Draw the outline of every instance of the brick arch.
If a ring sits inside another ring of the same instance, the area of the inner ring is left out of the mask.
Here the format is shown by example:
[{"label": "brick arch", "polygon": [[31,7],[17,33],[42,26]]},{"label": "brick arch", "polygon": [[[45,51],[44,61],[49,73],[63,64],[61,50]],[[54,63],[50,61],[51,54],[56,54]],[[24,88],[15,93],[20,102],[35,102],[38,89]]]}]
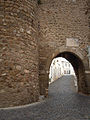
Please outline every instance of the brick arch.
[{"label": "brick arch", "polygon": [[46,66],[46,70],[47,82],[47,88],[49,84],[48,85],[49,77],[49,70],[52,60],[57,57],[63,57],[67,59],[72,65],[73,66],[77,77],[78,83],[78,92],[79,92],[87,94],[88,93],[87,90],[88,92],[87,87],[87,83],[86,79],[85,70],[86,63],[89,64],[87,63],[89,62],[85,62],[83,52],[79,49],[68,48],[60,47],[62,48],[58,49],[51,53],[47,60]]}]

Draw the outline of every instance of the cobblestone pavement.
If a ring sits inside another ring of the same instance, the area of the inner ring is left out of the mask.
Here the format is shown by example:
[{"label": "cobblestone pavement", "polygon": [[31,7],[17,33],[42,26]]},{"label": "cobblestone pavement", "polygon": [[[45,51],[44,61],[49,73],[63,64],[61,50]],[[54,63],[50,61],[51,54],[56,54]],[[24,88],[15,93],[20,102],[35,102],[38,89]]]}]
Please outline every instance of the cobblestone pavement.
[{"label": "cobblestone pavement", "polygon": [[4,109],[0,109],[0,120],[90,120],[90,96],[87,96],[79,94],[75,91],[75,89],[73,81],[74,77],[72,76],[63,76],[63,77],[52,83],[49,88],[49,97],[43,101],[42,102],[31,105],[25,106],[20,108]]}]

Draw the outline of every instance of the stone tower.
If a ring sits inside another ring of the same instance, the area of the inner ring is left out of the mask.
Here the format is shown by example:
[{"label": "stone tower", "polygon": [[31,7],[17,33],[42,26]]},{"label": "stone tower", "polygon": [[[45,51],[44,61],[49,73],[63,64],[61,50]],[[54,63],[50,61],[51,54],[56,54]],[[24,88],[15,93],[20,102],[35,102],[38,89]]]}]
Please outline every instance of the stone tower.
[{"label": "stone tower", "polygon": [[20,105],[28,103],[30,103],[33,101],[37,101],[39,95],[38,76],[38,54],[37,35],[37,19],[36,15],[37,7],[37,1],[35,0],[0,0],[0,107],[4,107]]}]

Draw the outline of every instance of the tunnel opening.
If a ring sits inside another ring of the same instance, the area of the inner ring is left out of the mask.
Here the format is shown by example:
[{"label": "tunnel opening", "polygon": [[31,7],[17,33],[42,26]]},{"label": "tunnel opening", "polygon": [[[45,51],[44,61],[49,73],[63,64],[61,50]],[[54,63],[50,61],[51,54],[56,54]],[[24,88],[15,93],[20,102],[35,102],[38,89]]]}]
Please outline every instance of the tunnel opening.
[{"label": "tunnel opening", "polygon": [[49,84],[50,84],[55,81],[58,80],[64,76],[73,76],[74,79],[73,80],[74,85],[76,89],[77,90],[78,90],[77,79],[75,72],[73,67],[69,61],[62,57],[57,57],[53,59],[50,66],[49,75]]},{"label": "tunnel opening", "polygon": [[[77,88],[78,93],[82,93],[87,94],[87,88],[86,90],[87,84],[86,82],[85,79],[86,81],[85,70],[83,62],[79,57],[79,56],[76,55],[76,54],[69,52],[66,51],[66,52],[59,53],[59,54],[55,56],[52,60],[56,58],[63,57],[64,58],[72,64],[70,65],[72,65],[75,72],[76,77],[77,81],[77,84],[78,88],[77,86],[78,90]],[[50,77],[49,80],[50,82]],[[51,63],[50,64],[51,66]],[[49,67],[50,69],[50,66]],[[48,85],[49,87],[49,84]]]},{"label": "tunnel opening", "polygon": [[57,57],[53,59],[50,66],[49,75],[49,85],[53,82],[60,79],[64,76],[67,76],[65,77],[69,76],[73,77],[73,83],[75,87],[75,90],[78,91],[77,78],[73,67],[69,61],[62,57]]}]

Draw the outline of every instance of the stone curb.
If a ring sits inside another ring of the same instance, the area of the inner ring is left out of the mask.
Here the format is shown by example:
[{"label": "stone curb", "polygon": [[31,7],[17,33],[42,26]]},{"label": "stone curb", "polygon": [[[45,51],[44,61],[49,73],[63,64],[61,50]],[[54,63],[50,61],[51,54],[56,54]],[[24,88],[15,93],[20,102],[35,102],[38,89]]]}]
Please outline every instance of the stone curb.
[{"label": "stone curb", "polygon": [[45,102],[43,101],[45,100],[41,101],[29,104],[19,106],[11,107],[4,108],[0,108],[0,110],[6,110],[15,109],[19,109],[28,107],[36,105],[42,103],[40,102]]}]

